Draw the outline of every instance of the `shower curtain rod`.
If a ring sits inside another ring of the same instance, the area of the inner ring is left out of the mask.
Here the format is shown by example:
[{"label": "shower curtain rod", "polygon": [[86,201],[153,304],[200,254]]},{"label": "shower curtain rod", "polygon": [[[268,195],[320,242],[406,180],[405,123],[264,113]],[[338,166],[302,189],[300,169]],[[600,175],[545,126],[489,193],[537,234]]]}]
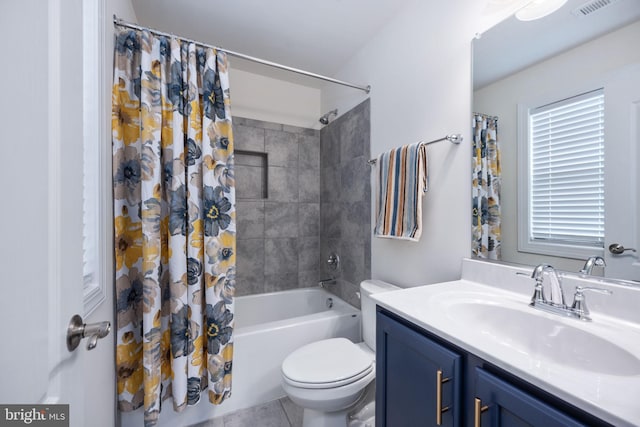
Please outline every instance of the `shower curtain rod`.
[{"label": "shower curtain rod", "polygon": [[113,24],[139,30],[145,30],[161,36],[170,37],[175,37],[186,42],[197,44],[203,47],[212,48],[226,53],[232,56],[258,63],[268,66],[292,72],[310,77],[361,90],[368,94],[371,89],[370,85],[365,86],[359,85],[318,74],[288,66],[255,57],[215,46],[203,43],[190,39],[142,26],[125,21],[119,18],[114,13],[113,18]]}]

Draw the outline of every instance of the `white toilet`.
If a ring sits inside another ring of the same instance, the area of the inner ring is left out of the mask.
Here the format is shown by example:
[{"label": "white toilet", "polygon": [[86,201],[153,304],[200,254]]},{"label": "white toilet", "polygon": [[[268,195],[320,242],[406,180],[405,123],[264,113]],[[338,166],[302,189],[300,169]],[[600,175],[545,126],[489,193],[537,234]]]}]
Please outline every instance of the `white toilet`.
[{"label": "white toilet", "polygon": [[362,333],[364,342],[354,343],[344,338],[335,338],[318,341],[304,346],[291,353],[282,363],[283,388],[293,402],[304,408],[303,427],[346,427],[348,413],[358,400],[366,387],[375,377],[376,312],[375,304],[369,296],[375,293],[400,289],[388,283],[376,280],[365,280],[360,285],[362,320]]}]

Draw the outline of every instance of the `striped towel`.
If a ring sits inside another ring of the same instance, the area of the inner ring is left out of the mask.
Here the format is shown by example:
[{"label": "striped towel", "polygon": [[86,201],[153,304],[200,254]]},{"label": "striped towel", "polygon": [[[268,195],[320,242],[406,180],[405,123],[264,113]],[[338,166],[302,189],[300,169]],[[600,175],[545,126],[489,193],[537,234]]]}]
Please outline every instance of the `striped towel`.
[{"label": "striped towel", "polygon": [[378,237],[418,241],[421,235],[422,221],[422,197],[427,188],[427,158],[426,145],[419,142],[393,149],[380,155],[377,161],[378,171],[378,191],[376,203],[376,223],[373,234]]}]

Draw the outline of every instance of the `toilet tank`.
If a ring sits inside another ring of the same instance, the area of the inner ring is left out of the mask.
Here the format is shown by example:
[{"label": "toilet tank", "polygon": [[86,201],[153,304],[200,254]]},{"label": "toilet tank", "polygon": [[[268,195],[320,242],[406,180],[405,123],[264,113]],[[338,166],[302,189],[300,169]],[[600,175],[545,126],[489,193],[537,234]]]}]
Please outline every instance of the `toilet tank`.
[{"label": "toilet tank", "polygon": [[376,341],[376,303],[369,297],[373,294],[381,292],[386,292],[400,289],[399,287],[380,280],[366,280],[361,282],[360,286],[362,321],[362,331],[363,339],[368,347],[375,351]]}]

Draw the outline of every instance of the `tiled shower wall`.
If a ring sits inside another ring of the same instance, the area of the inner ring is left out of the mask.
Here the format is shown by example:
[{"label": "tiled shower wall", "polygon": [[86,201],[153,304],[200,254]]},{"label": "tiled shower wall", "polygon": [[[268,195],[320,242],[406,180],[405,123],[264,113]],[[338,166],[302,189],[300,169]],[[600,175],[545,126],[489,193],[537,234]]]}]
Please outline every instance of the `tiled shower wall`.
[{"label": "tiled shower wall", "polygon": [[367,163],[370,158],[370,103],[368,99],[320,130],[320,159],[321,175],[320,210],[321,214],[320,237],[321,247],[320,272],[323,277],[327,277],[331,274],[326,261],[331,252],[338,253],[341,263],[337,284],[328,288],[353,306],[359,307],[360,303],[356,295],[361,281],[371,277],[371,183],[371,167]]},{"label": "tiled shower wall", "polygon": [[[320,238],[320,135],[318,130],[302,128],[236,117],[234,119],[234,149],[250,154],[236,156],[235,174],[236,180],[237,250],[236,296],[240,296],[316,285],[319,276]],[[266,198],[260,190],[264,185],[267,191]],[[266,163],[260,161],[266,152]]]}]

